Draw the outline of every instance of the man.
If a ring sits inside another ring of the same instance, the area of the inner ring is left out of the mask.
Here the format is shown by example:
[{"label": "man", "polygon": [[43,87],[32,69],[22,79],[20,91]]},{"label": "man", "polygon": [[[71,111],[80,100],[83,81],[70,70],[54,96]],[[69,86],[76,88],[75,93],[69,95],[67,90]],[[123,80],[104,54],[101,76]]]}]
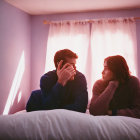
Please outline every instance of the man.
[{"label": "man", "polygon": [[87,102],[88,104],[88,98],[87,85],[85,77],[83,74],[76,70],[76,60],[78,57],[75,53],[70,50],[66,49],[58,51],[57,51],[54,57],[54,62],[56,69],[47,73],[42,76],[40,82],[40,86],[41,90],[39,90],[33,91],[30,97],[26,106],[26,110],[29,111],[42,110],[61,109],[66,109],[81,112],[86,112]]}]

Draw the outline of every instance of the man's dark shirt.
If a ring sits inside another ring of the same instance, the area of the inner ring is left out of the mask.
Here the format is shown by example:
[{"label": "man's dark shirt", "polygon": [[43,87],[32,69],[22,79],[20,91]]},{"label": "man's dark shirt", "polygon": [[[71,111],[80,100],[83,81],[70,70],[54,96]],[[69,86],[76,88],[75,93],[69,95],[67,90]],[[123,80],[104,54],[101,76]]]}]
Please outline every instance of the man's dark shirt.
[{"label": "man's dark shirt", "polygon": [[70,81],[68,81],[66,85],[64,87],[56,81],[59,79],[57,77],[56,70],[55,70],[47,73],[42,76],[40,82],[40,86],[41,90],[39,90],[33,91],[30,97],[26,106],[26,109],[29,113],[29,111],[42,110],[61,109],[66,109],[81,112],[85,112],[87,107],[88,101],[87,83],[86,82],[85,76],[81,73],[77,71],[76,70],[76,74],[74,80]]}]

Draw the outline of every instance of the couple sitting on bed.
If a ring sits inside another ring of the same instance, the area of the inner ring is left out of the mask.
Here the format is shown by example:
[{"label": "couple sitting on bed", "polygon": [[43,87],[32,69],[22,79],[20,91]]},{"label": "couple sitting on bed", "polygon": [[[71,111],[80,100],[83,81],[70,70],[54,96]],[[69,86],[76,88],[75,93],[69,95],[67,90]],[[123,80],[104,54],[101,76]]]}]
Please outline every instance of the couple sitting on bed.
[{"label": "couple sitting on bed", "polygon": [[[47,73],[42,76],[40,82],[40,86],[41,90],[36,90],[32,92],[30,97],[27,103],[26,108],[27,111],[45,110],[58,109],[66,109],[81,112],[86,112],[88,101],[88,96],[86,79],[84,75],[78,71],[77,71],[75,66],[78,56],[74,53],[67,49],[57,51],[54,57],[54,61],[56,69]],[[93,89],[93,96],[91,100],[89,110],[90,114],[95,115],[114,115],[127,116],[131,117],[140,118],[140,84],[139,79],[129,74],[129,69],[125,60],[122,56],[117,55],[108,57],[104,60],[104,69],[102,73],[103,78],[95,82]]]}]

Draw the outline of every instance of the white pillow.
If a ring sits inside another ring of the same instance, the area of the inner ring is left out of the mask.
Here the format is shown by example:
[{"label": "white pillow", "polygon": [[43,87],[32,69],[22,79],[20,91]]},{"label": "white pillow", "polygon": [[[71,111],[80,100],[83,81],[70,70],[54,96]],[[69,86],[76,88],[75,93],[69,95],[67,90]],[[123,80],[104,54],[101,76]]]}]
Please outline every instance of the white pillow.
[{"label": "white pillow", "polygon": [[128,117],[116,116],[92,116],[88,114],[81,113],[67,110],[57,109],[59,110],[41,111],[37,111],[26,113],[9,115],[5,116],[0,116],[0,140],[61,140],[59,139],[66,140],[139,140],[140,138],[140,120],[138,119]]}]

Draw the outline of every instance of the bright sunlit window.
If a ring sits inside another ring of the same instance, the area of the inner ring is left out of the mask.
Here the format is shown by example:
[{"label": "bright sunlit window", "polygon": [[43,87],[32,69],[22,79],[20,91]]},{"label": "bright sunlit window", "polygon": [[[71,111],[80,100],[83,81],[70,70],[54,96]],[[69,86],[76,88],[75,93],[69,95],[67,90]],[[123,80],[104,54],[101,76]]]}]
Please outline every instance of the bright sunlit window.
[{"label": "bright sunlit window", "polygon": [[[64,49],[69,49],[76,53],[78,56],[77,62],[76,66],[78,70],[84,73],[85,73],[85,69],[84,65],[85,66],[87,61],[87,57],[88,53],[87,54],[88,48],[88,40],[86,36],[82,35],[76,35],[78,36],[73,36],[69,37],[65,36],[50,38],[49,43],[50,48],[49,46],[47,49],[46,61],[45,72],[51,71],[49,70],[54,70],[55,68],[55,66],[53,61],[55,53],[59,50]],[[79,46],[81,47],[78,47]]]},{"label": "bright sunlit window", "polygon": [[45,72],[55,69],[53,59],[56,52],[56,51],[67,48],[78,54],[79,57],[77,61],[77,70],[78,70],[84,74],[87,80],[89,99],[91,99],[92,95],[92,88],[96,80],[102,78],[102,74],[104,59],[109,56],[116,55],[122,55],[126,60],[130,69],[132,75],[138,76],[137,75],[137,52],[135,23],[132,19],[128,20],[119,19],[111,21],[105,20],[99,21],[101,22],[96,21],[90,24],[84,23],[63,24],[57,24],[51,25],[48,40],[46,56],[46,61]]}]

